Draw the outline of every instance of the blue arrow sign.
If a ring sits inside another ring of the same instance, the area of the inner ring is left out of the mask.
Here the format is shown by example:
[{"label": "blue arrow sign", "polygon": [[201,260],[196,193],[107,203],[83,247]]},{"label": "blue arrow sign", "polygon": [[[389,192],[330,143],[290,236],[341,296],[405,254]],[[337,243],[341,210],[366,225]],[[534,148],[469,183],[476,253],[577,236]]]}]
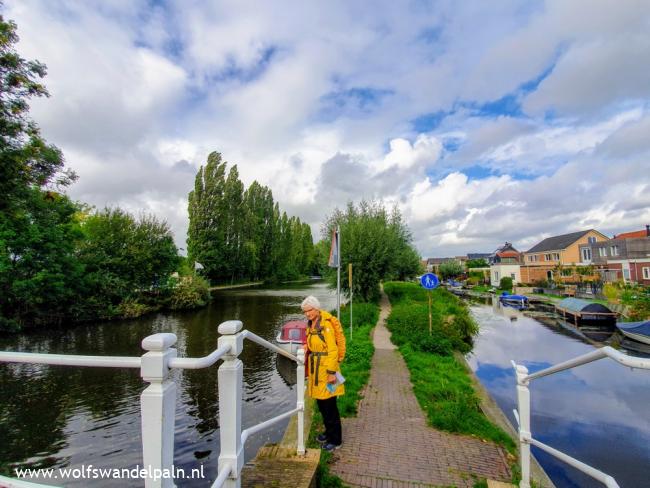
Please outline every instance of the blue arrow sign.
[{"label": "blue arrow sign", "polygon": [[420,281],[422,286],[426,289],[430,290],[435,288],[439,286],[439,280],[437,276],[435,274],[431,273],[427,273],[422,276]]}]

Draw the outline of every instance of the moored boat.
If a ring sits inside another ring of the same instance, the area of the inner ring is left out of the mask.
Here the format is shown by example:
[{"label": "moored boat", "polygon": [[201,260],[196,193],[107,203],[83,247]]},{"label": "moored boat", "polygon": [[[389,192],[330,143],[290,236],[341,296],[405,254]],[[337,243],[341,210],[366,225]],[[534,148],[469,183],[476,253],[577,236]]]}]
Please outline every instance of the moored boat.
[{"label": "moored boat", "polygon": [[640,342],[650,345],[650,319],[645,321],[637,322],[618,322],[616,325],[619,330],[627,337]]},{"label": "moored boat", "polygon": [[288,352],[295,355],[299,348],[304,348],[306,343],[306,331],[307,325],[305,321],[290,321],[284,324],[281,329],[276,338],[277,345]]},{"label": "moored boat", "polygon": [[510,294],[504,291],[499,297],[499,301],[503,304],[511,306],[524,308],[529,305],[529,300],[527,296],[523,295],[514,294]]},{"label": "moored boat", "polygon": [[566,298],[555,305],[556,311],[563,319],[576,325],[584,326],[585,325],[595,325],[601,327],[608,327],[614,330],[617,314],[604,305],[599,303],[573,298]]}]

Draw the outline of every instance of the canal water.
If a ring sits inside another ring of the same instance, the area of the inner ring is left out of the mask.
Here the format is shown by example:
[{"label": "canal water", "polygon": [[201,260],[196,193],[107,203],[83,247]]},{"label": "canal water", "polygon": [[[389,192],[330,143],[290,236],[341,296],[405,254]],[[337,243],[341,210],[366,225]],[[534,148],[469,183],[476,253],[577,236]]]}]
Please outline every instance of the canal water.
[{"label": "canal water", "polygon": [[[79,467],[90,464],[97,468],[132,468],[142,464],[140,425],[140,394],[146,386],[136,369],[90,368],[0,363],[0,474],[13,476],[13,468]],[[336,296],[323,282],[284,285],[280,289],[254,288],[215,292],[210,305],[197,311],[159,314],[133,320],[96,323],[62,330],[44,331],[0,338],[0,350],[62,354],[126,356],[142,356],[141,340],[148,335],[160,332],[173,332],[177,337],[178,357],[203,357],[217,348],[217,327],[222,321],[233,319],[241,320],[246,328],[272,343],[283,322],[301,317],[299,304],[308,293],[318,296],[324,309],[336,308]],[[212,480],[216,477],[219,442],[217,371],[220,362],[210,368],[199,370],[174,370],[172,376],[178,387],[176,411],[175,466],[189,471],[202,465],[206,477]],[[276,354],[249,341],[245,341],[244,351],[240,357],[244,363],[243,429],[295,408],[296,389],[280,375],[276,366]],[[245,459],[250,460],[264,443],[280,441],[288,420],[248,438],[245,448]],[[114,480],[66,480],[63,486],[143,486],[141,482]],[[202,482],[177,480],[177,486],[210,486],[207,479]]]},{"label": "canal water", "polygon": [[[531,428],[535,438],[614,477],[622,488],[650,487],[650,370],[633,370],[608,359],[601,360],[531,382],[532,421]],[[515,426],[513,411],[516,407],[515,374],[509,361],[514,360],[534,372],[592,351],[598,344],[583,336],[580,332],[550,316],[533,318],[519,311],[500,305],[496,300],[494,304],[473,303],[470,309],[481,327],[473,351],[468,357],[472,369]],[[558,488],[601,487],[600,483],[533,447],[533,452]],[[649,357],[630,348],[627,353]]]}]

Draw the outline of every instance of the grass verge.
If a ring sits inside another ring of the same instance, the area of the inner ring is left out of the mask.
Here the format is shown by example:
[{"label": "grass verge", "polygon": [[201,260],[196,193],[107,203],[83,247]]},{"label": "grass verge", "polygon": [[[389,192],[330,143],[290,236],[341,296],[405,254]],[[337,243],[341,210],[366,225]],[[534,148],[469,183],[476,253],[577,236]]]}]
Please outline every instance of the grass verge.
[{"label": "grass verge", "polygon": [[[339,397],[337,401],[338,408],[342,417],[350,417],[356,415],[363,388],[369,379],[372,357],[374,353],[371,332],[377,321],[379,313],[379,306],[375,303],[353,303],[353,326],[352,337],[350,337],[350,321],[349,310],[347,306],[341,308],[341,321],[345,332],[347,353],[341,367],[341,372],[346,379],[345,386],[345,394]],[[322,488],[339,488],[344,486],[340,479],[330,473],[329,466],[332,455],[322,450],[320,460],[316,475],[316,486]],[[319,449],[320,445],[314,440],[317,434],[324,431],[322,417],[315,407],[310,431],[307,442],[307,447]]]},{"label": "grass verge", "polygon": [[415,395],[429,422],[435,428],[449,432],[465,434],[492,441],[504,447],[510,453],[515,454],[515,444],[509,435],[489,420],[480,409],[480,400],[473,387],[468,372],[453,356],[454,351],[465,353],[472,349],[472,338],[478,331],[478,327],[470,315],[467,306],[455,296],[443,289],[434,290],[431,294],[432,304],[432,326],[429,334],[427,294],[421,287],[413,283],[391,282],[384,285],[384,289],[391,301],[392,310],[387,322],[393,341],[398,347],[404,358],[410,373]]}]

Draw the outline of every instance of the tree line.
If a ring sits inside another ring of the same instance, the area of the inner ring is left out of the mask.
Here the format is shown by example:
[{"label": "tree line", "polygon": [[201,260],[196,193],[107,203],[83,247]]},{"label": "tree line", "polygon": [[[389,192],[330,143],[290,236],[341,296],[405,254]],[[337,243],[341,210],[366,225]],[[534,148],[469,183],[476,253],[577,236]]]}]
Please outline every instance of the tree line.
[{"label": "tree line", "polygon": [[289,217],[274,200],[271,190],[255,181],[246,189],[241,181],[236,164],[229,169],[218,152],[213,152],[208,157],[206,165],[201,167],[196,175],[194,189],[189,193],[188,202],[189,223],[188,238],[188,256],[190,260],[199,263],[203,268],[202,273],[214,283],[231,283],[244,280],[278,281],[295,279],[311,274],[316,268],[315,256],[311,230],[308,224],[302,223],[298,217]]}]

